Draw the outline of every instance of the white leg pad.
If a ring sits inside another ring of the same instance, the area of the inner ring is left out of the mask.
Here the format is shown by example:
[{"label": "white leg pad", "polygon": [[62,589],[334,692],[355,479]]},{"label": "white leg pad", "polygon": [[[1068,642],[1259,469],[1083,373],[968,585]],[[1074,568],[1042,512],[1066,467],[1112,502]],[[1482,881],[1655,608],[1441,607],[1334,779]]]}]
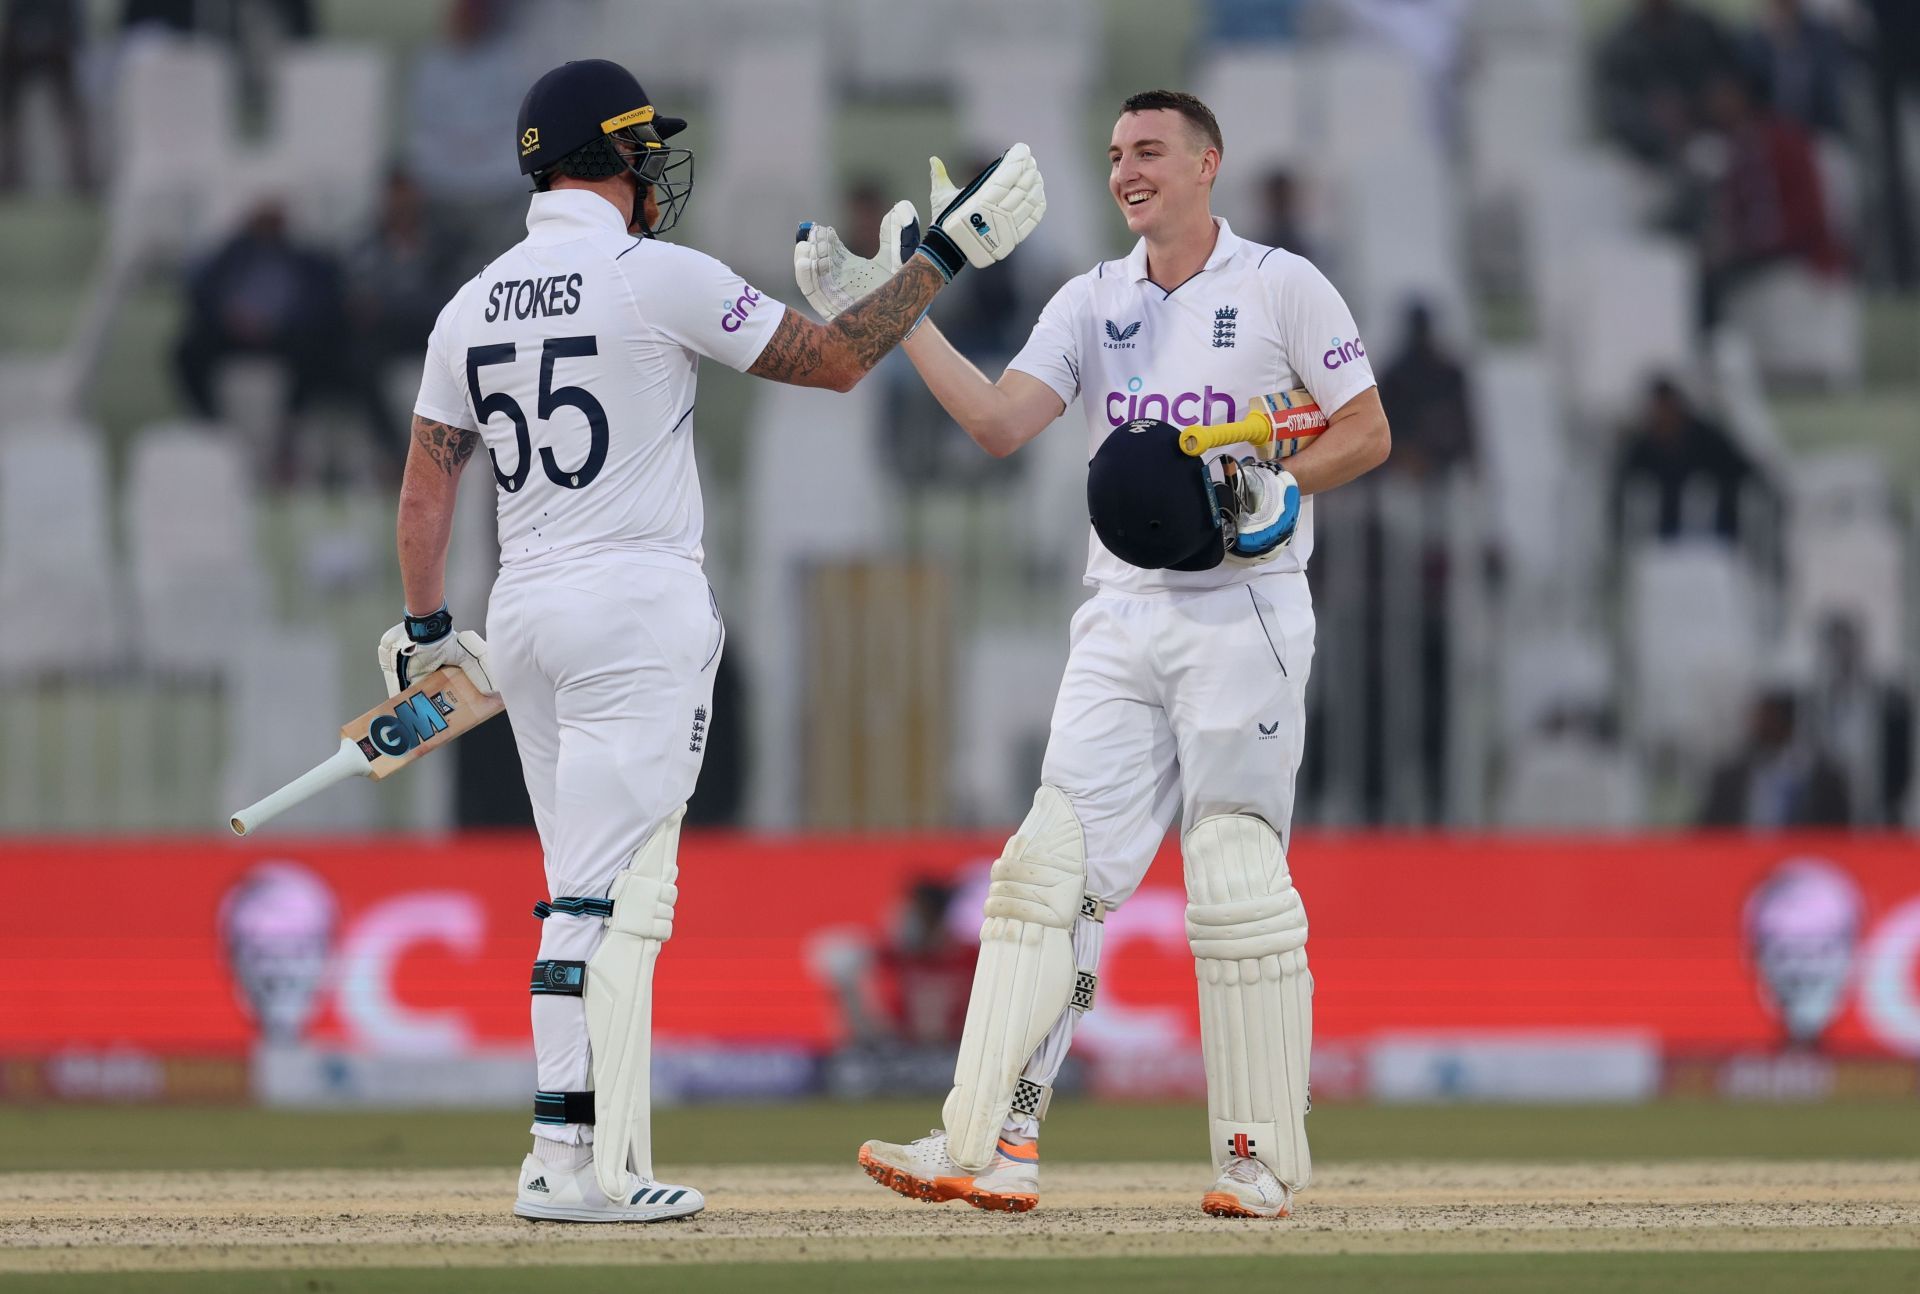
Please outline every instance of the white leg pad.
[{"label": "white leg pad", "polygon": [[1207,1080],[1212,1155],[1217,1170],[1233,1155],[1261,1160],[1295,1192],[1305,1188],[1312,1172],[1304,1119],[1308,1109],[1312,984],[1305,951],[1309,923],[1292,883],[1280,839],[1267,822],[1252,816],[1227,815],[1205,818],[1188,832],[1182,845],[1189,902],[1185,921],[1198,977],[1202,1047]]},{"label": "white leg pad", "polygon": [[651,995],[654,965],[662,944],[671,936],[677,877],[677,845],[685,807],[679,807],[655,831],[609,887],[613,908],[602,943],[587,963],[583,997],[587,1018],[595,1096],[595,1173],[602,1190],[614,1200],[624,1197],[629,1160],[640,1177],[652,1179],[650,1118]]},{"label": "white leg pad", "polygon": [[979,954],[951,1092],[943,1107],[950,1155],[959,1165],[978,1172],[991,1162],[998,1135],[1012,1108],[1016,1084],[1029,1059],[1071,1003],[1078,976],[1071,932],[1084,895],[1086,870],[1083,832],[1069,800],[1059,790],[1044,786],[1036,793],[1033,807],[992,868]]}]

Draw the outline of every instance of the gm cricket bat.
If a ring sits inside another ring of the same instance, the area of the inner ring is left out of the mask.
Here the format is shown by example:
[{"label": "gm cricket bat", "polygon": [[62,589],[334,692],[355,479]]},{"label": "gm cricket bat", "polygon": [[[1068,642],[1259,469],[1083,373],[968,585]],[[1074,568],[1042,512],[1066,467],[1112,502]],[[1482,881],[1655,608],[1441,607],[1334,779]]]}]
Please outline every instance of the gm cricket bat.
[{"label": "gm cricket bat", "polygon": [[340,745],[331,757],[280,789],[232,815],[229,824],[235,835],[247,836],[269,820],[332,785],[359,775],[380,781],[506,709],[499,695],[481,692],[458,666],[447,666],[432,673],[412,687],[378,705],[342,727]]},{"label": "gm cricket bat", "polygon": [[1191,427],[1181,436],[1180,447],[1187,455],[1197,456],[1209,450],[1243,442],[1253,443],[1262,458],[1285,457],[1295,453],[1325,430],[1329,420],[1305,389],[1296,389],[1289,392],[1263,395],[1255,398],[1247,415],[1231,423]]}]

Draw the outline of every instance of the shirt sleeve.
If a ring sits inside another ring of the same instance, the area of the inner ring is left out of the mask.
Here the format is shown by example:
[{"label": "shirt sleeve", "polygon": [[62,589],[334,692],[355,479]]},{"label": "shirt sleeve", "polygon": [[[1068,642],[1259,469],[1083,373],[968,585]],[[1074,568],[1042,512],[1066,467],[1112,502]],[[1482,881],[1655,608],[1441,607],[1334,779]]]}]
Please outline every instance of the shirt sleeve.
[{"label": "shirt sleeve", "polygon": [[480,427],[473,414],[464,378],[464,368],[458,357],[458,348],[453,340],[459,303],[463,294],[458,294],[442,309],[429,338],[422,379],[413,410],[417,416],[468,431],[478,431]]},{"label": "shirt sleeve", "polygon": [[1077,299],[1078,280],[1073,280],[1062,287],[1044,308],[1025,345],[1007,366],[1011,370],[1018,370],[1040,379],[1056,393],[1065,405],[1071,406],[1080,393],[1080,362]]},{"label": "shirt sleeve", "polygon": [[1325,414],[1331,415],[1350,400],[1377,383],[1352,314],[1340,294],[1319,269],[1300,256],[1289,256],[1285,271],[1276,277],[1276,316],[1279,323],[1281,343],[1288,362]]},{"label": "shirt sleeve", "polygon": [[785,314],[785,305],[755,288],[725,264],[701,252],[668,244],[656,244],[636,274],[647,277],[634,285],[641,313],[660,336],[697,353],[744,372],[756,362]]}]

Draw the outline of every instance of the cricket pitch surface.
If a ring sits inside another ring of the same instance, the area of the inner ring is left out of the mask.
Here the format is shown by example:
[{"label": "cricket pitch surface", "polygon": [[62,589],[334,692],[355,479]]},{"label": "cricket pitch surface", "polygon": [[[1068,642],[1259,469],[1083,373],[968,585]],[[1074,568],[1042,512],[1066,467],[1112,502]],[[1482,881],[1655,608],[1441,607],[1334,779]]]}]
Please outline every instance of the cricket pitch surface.
[{"label": "cricket pitch surface", "polygon": [[1197,1207],[1206,1182],[1198,1164],[1048,1164],[1039,1209],[1024,1215],[978,1213],[960,1202],[929,1206],[890,1195],[849,1164],[675,1168],[670,1177],[705,1190],[709,1208],[693,1219],[658,1224],[593,1226],[528,1222],[511,1216],[514,1170],[388,1170],[29,1172],[0,1175],[0,1272],[76,1272],[746,1262],[1170,1255],[1551,1253],[1615,1251],[1804,1251],[1910,1247],[1920,1232],[1920,1161],[1838,1162],[1700,1160],[1653,1163],[1342,1163],[1323,1170],[1288,1221],[1263,1222],[1209,1218]]}]

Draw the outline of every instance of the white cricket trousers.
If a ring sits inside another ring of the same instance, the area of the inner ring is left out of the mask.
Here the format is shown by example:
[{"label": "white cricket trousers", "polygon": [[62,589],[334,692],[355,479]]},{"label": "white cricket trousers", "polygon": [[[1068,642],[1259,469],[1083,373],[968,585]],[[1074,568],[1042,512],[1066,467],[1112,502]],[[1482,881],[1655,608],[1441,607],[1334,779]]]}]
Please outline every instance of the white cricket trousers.
[{"label": "white cricket trousers", "polygon": [[[1079,609],[1072,622],[1070,654],[1054,709],[1041,780],[1068,796],[1082,827],[1087,855],[1087,892],[1114,908],[1135,893],[1178,811],[1185,830],[1209,815],[1257,815],[1288,841],[1296,775],[1303,753],[1306,686],[1314,649],[1315,620],[1306,575],[1290,572],[1257,576],[1252,582],[1202,591],[1135,594],[1100,591]],[[1078,1011],[1067,1010],[1030,1060],[1024,1077],[1050,1087],[1067,1054]],[[1083,934],[1084,916],[1073,931],[1079,970],[1097,971],[1098,939]],[[1007,1128],[1034,1136],[1038,1122],[1016,1114]]]},{"label": "white cricket trousers", "polygon": [[[571,563],[502,572],[492,592],[488,621],[491,672],[506,702],[543,851],[549,900],[606,897],[612,881],[657,827],[691,796],[701,766],[724,630],[707,581],[697,564],[657,553],[597,554]],[[531,999],[538,1086],[536,1135],[577,1145],[591,1140],[591,1125],[550,1121],[555,1095],[591,1089],[589,1036],[582,997],[539,993]],[[582,963],[594,955],[604,932],[600,915],[554,912],[543,920],[538,958]]]}]

